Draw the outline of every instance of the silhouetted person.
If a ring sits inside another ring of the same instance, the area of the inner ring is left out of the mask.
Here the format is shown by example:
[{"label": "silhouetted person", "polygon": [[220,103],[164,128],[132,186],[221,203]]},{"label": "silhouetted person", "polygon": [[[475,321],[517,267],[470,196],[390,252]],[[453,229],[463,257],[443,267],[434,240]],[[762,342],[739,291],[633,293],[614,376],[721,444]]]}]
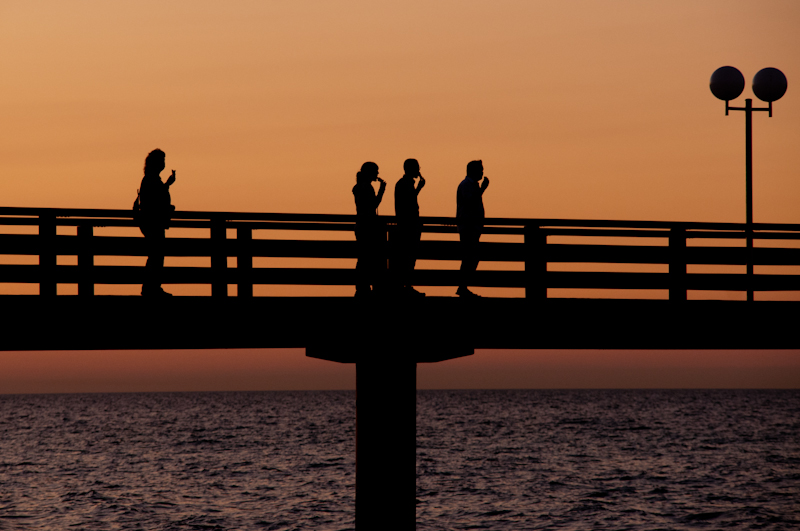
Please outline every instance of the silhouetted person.
[{"label": "silhouetted person", "polygon": [[[382,283],[382,270],[385,270],[385,232],[378,222],[377,209],[383,197],[387,183],[378,177],[379,167],[373,162],[365,162],[357,174],[357,182],[352,191],[355,199],[357,218],[355,232],[358,249],[358,261],[356,266],[357,278],[355,297],[368,297],[373,294],[371,289]],[[376,180],[380,185],[377,196],[372,184]]]},{"label": "silhouetted person", "polygon": [[[395,192],[395,212],[397,222],[394,263],[392,268],[402,295],[415,296],[425,296],[413,288],[411,284],[411,278],[415,265],[418,246],[421,236],[421,224],[419,218],[418,194],[425,185],[425,179],[421,175],[418,161],[414,159],[407,159],[404,163],[404,176],[396,183]],[[419,182],[415,185],[415,178],[419,178]]]},{"label": "silhouetted person", "polygon": [[[474,298],[479,297],[468,289],[478,265],[478,243],[483,229],[485,216],[482,196],[489,184],[489,180],[483,176],[482,160],[468,162],[466,178],[460,183],[457,192],[457,224],[460,237],[462,252],[461,276],[460,285],[456,292],[458,296]],[[478,184],[483,178],[483,183]]]},{"label": "silhouetted person", "polygon": [[169,226],[170,220],[175,208],[171,204],[169,188],[176,180],[174,169],[165,184],[161,179],[160,174],[165,168],[165,153],[159,149],[150,152],[145,159],[144,174],[139,192],[140,210],[140,228],[146,240],[148,249],[148,257],[145,269],[145,280],[142,287],[142,296],[172,296],[161,288],[161,282],[164,263],[165,231]]}]

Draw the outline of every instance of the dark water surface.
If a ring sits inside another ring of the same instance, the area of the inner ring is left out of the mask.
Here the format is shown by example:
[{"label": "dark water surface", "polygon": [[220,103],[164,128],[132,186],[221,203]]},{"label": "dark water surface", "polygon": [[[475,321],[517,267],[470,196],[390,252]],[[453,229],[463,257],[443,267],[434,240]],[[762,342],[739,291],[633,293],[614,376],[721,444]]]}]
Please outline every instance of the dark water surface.
[{"label": "dark water surface", "polygon": [[[632,529],[800,529],[800,391],[422,391],[418,393],[417,462],[417,530]],[[268,392],[248,393],[0,395],[0,529],[352,530],[354,514],[354,392]]]}]

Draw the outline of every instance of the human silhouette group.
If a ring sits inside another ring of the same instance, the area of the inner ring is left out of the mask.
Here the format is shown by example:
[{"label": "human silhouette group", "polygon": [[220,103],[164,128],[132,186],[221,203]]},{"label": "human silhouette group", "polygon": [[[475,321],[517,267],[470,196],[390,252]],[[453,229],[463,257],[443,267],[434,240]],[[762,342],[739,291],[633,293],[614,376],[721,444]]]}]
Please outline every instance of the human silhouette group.
[{"label": "human silhouette group", "polygon": [[[367,299],[380,296],[392,296],[418,298],[426,296],[411,285],[422,231],[418,197],[426,182],[417,159],[408,159],[403,163],[404,175],[396,182],[394,195],[396,227],[392,235],[392,252],[388,279],[386,268],[386,228],[379,222],[378,209],[386,190],[386,181],[379,177],[379,166],[373,162],[365,162],[356,176],[356,183],[352,190],[356,208],[355,234],[357,243],[356,287],[355,298]],[[148,255],[141,294],[148,297],[167,297],[172,295],[162,290],[166,238],[165,234],[175,208],[171,203],[170,187],[176,180],[176,173],[174,169],[165,183],[159,174],[166,168],[165,153],[158,148],[147,154],[144,166],[144,174],[134,208],[136,219],[146,242]],[[478,263],[478,244],[483,230],[485,215],[483,195],[489,184],[481,160],[473,160],[467,164],[465,177],[457,188],[457,225],[461,246],[460,282],[456,294],[463,298],[476,298],[480,296],[467,289],[473,282]],[[377,193],[373,185],[376,181],[378,185]]]},{"label": "human silhouette group", "polygon": [[[356,206],[357,218],[355,230],[358,250],[356,298],[367,298],[385,295],[415,298],[426,296],[413,288],[411,282],[421,237],[422,227],[420,220],[418,196],[426,182],[421,173],[419,162],[415,159],[408,159],[403,163],[404,174],[395,185],[395,206],[396,228],[393,234],[393,250],[390,260],[390,278],[386,278],[385,258],[386,230],[379,222],[377,211],[385,193],[386,181],[380,178],[378,165],[373,162],[365,162],[358,173],[353,191]],[[460,282],[456,294],[463,298],[475,298],[480,297],[468,289],[478,265],[478,245],[483,229],[485,217],[483,194],[489,185],[481,159],[467,163],[466,176],[457,188],[457,224],[461,245],[462,261],[460,271]],[[379,182],[378,192],[374,188],[372,182]]]}]

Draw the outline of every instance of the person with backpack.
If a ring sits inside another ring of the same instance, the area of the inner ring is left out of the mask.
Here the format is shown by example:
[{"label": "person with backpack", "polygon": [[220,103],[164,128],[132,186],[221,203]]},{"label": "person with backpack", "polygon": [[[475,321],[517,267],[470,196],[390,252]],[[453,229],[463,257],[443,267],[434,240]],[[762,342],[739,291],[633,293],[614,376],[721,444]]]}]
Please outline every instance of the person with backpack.
[{"label": "person with backpack", "polygon": [[159,149],[155,149],[147,155],[144,167],[144,176],[141,182],[137,202],[134,206],[134,210],[138,210],[138,218],[140,229],[146,240],[148,251],[148,257],[145,268],[145,277],[142,287],[142,296],[159,297],[172,296],[162,289],[161,285],[165,254],[165,231],[169,228],[170,220],[175,208],[172,204],[169,189],[176,179],[176,174],[174,169],[166,182],[162,182],[160,174],[165,168],[165,153]]}]

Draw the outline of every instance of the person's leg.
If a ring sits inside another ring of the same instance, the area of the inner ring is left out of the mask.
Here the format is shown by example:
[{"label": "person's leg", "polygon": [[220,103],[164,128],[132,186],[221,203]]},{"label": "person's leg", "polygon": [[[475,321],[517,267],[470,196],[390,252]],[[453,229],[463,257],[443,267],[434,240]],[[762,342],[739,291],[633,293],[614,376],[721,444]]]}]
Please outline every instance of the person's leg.
[{"label": "person's leg", "polygon": [[424,293],[421,293],[414,289],[412,280],[418,253],[419,245],[421,237],[421,229],[418,227],[413,227],[409,232],[405,250],[404,277],[403,281],[406,293],[411,295],[420,296],[424,296]]},{"label": "person's leg", "polygon": [[421,237],[421,229],[418,227],[416,227],[411,235],[408,254],[408,269],[409,277],[413,275],[413,273],[417,259]]},{"label": "person's leg", "polygon": [[371,290],[370,285],[370,255],[369,235],[365,229],[356,229],[355,233],[357,245],[356,284],[356,296],[367,296]]},{"label": "person's leg", "polygon": [[378,291],[385,294],[387,289],[387,249],[386,230],[381,226],[375,226],[370,232],[369,259],[369,282],[372,286],[373,291]]},{"label": "person's leg", "polygon": [[161,285],[164,261],[165,229],[151,226],[141,228],[145,238],[148,250],[148,257],[145,267],[145,279],[142,289],[142,294],[159,294],[163,293]]},{"label": "person's leg", "polygon": [[401,224],[399,224],[391,230],[389,234],[389,272],[391,287],[393,291],[400,292],[404,286],[405,276],[404,272],[405,268],[406,245],[406,241],[405,227]]},{"label": "person's leg", "polygon": [[398,225],[396,230],[397,240],[396,245],[393,246],[395,250],[395,259],[396,265],[391,265],[394,270],[394,276],[398,289],[402,290],[409,285],[410,277],[409,269],[413,269],[413,263],[410,262],[413,259],[412,234],[408,226]]},{"label": "person's leg", "polygon": [[460,270],[461,279],[461,283],[457,291],[458,295],[475,295],[469,291],[468,287],[472,282],[479,261],[477,252],[480,235],[480,231],[466,230],[461,230],[459,234],[462,248],[462,262]]}]

